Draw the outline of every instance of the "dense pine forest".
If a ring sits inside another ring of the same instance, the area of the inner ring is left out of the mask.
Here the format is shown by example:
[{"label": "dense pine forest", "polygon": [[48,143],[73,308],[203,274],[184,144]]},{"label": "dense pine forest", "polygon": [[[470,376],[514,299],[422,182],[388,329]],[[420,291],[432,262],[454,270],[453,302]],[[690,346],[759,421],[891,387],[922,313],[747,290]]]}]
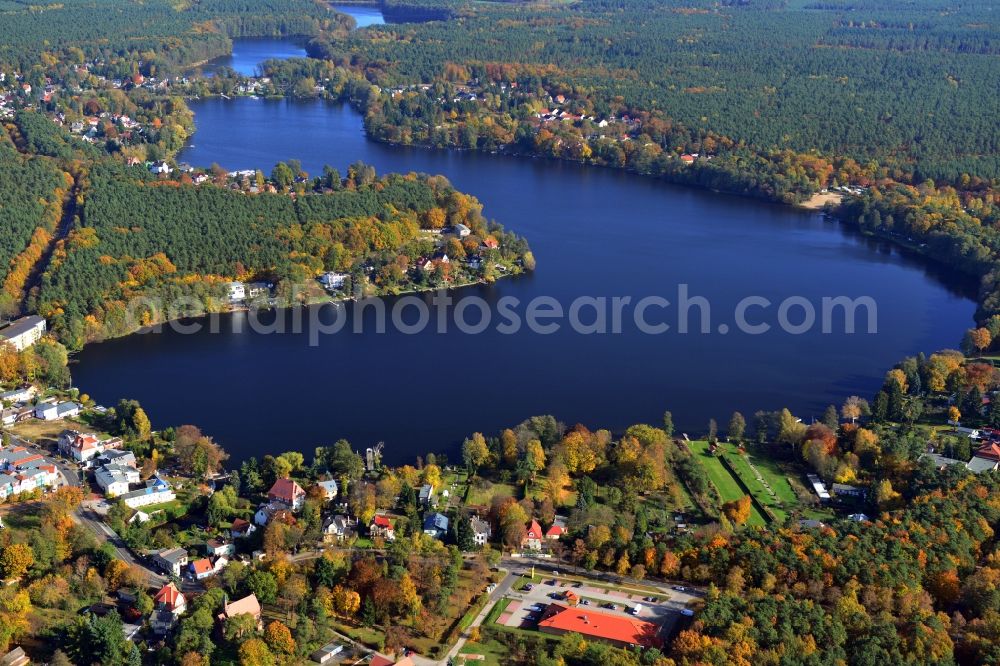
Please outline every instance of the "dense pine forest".
[{"label": "dense pine forest", "polygon": [[[161,321],[166,313],[152,305],[130,310],[132,298],[159,298],[163,304],[194,296],[193,305],[179,314],[199,314],[228,305],[226,282],[234,279],[266,281],[284,287],[307,284],[323,271],[353,272],[355,285],[371,284],[375,292],[386,292],[407,281],[410,274],[426,279],[413,262],[439,252],[436,234],[421,230],[440,230],[444,223],[466,225],[473,234],[463,243],[449,245],[446,251],[459,258],[489,236],[500,240],[493,260],[507,263],[521,260],[529,251],[525,242],[482,217],[482,206],[474,198],[454,190],[445,178],[414,174],[377,177],[373,168],[356,164],[343,180],[331,170],[310,184],[323,192],[306,191],[301,181],[297,193],[288,179],[289,191],[249,194],[209,183],[199,186],[174,180],[155,179],[145,168],[100,163],[85,177],[81,220],[56,247],[31,306],[50,320],[52,328],[69,347],[79,347],[86,341],[131,333],[137,325]],[[283,173],[299,175],[281,163],[271,177],[280,185]],[[476,275],[488,280],[485,267]],[[450,276],[443,275],[442,286],[446,286]]]},{"label": "dense pine forest", "polygon": [[[709,137],[747,145],[761,152],[784,148],[877,162],[894,171],[954,180],[964,173],[990,178],[1000,175],[1000,129],[995,122],[1000,106],[996,85],[997,28],[989,2],[951,3],[929,0],[911,3],[854,2],[728,3],[675,1],[618,0],[532,6],[529,14],[517,3],[427,3],[450,12],[452,20],[413,24],[376,26],[354,34],[349,41],[331,40],[317,45],[317,52],[346,62],[363,63],[374,81],[386,86],[433,81],[439,78],[513,81],[566,95],[569,108],[602,118],[616,111],[649,113],[677,126],[664,149],[696,145]],[[422,117],[416,114],[408,124],[420,124]]]}]

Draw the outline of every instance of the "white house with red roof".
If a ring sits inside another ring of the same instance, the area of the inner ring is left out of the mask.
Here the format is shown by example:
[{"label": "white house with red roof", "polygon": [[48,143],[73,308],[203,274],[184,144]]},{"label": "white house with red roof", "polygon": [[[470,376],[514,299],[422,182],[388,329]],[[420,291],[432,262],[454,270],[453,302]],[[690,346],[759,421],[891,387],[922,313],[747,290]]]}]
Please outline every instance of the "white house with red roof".
[{"label": "white house with red roof", "polygon": [[230,536],[233,538],[243,538],[248,536],[254,532],[256,528],[252,523],[242,518],[237,518],[232,523],[230,530]]},{"label": "white house with red roof", "polygon": [[375,515],[369,529],[372,537],[380,537],[391,541],[395,539],[394,527],[390,519],[384,515]]},{"label": "white house with red roof", "polygon": [[153,598],[154,602],[157,606],[169,611],[178,616],[183,613],[186,608],[186,600],[182,592],[176,586],[173,582],[169,582],[160,589]]},{"label": "white house with red roof", "polygon": [[532,519],[529,525],[521,544],[522,548],[526,548],[532,550],[541,550],[544,537],[543,531],[537,520]]},{"label": "white house with red roof", "polygon": [[545,533],[545,538],[548,540],[558,540],[566,532],[564,520],[557,516],[555,520]]},{"label": "white house with red roof", "polygon": [[306,495],[305,491],[293,480],[285,478],[277,480],[268,492],[268,501],[282,504],[295,513],[302,508]]}]

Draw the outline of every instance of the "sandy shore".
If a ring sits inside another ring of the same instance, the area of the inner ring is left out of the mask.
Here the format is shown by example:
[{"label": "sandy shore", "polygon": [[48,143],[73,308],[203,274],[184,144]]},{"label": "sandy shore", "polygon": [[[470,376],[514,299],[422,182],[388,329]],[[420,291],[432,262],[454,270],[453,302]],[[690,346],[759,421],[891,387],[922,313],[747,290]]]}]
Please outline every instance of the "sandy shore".
[{"label": "sandy shore", "polygon": [[799,204],[799,207],[812,210],[818,210],[823,208],[826,204],[839,205],[843,199],[843,195],[838,193],[828,192],[826,193],[816,193],[809,199]]}]

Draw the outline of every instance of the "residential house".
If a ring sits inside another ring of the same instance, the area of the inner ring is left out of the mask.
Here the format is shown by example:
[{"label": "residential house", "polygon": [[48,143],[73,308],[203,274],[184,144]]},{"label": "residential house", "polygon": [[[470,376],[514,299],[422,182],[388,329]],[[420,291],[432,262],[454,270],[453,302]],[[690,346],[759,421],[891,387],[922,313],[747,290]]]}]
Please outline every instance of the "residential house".
[{"label": "residential house", "polygon": [[996,470],[1000,465],[1000,446],[996,443],[991,443],[977,450],[973,457],[967,464],[967,468],[974,473],[978,474],[984,472]]},{"label": "residential house", "polygon": [[472,531],[475,544],[479,546],[485,546],[488,542],[492,533],[491,526],[489,522],[477,516],[473,516],[470,520],[470,526]]},{"label": "residential house", "polygon": [[350,276],[348,274],[333,272],[326,272],[319,279],[320,283],[328,290],[342,289],[345,285]]},{"label": "residential house", "polygon": [[16,351],[23,351],[42,338],[46,330],[46,320],[38,315],[30,315],[16,320],[0,329],[0,343],[5,342],[13,346]]},{"label": "residential house", "polygon": [[[134,453],[130,451],[110,448],[112,449],[107,449],[97,457],[98,464],[107,465],[112,464],[129,466],[135,468],[137,467],[137,462]],[[120,443],[121,439],[114,439],[101,443],[106,447],[116,443]]]},{"label": "residential house", "polygon": [[338,493],[338,485],[336,480],[330,479],[316,483],[324,494],[324,498],[328,501],[335,499]]},{"label": "residential house", "polygon": [[61,453],[70,457],[77,462],[87,462],[104,452],[107,446],[111,441],[120,442],[120,440],[103,441],[97,436],[93,434],[84,434],[74,430],[64,430],[58,437],[58,448]]},{"label": "residential house", "polygon": [[151,518],[149,514],[140,510],[133,510],[129,517],[128,517],[126,521],[128,524],[143,523],[148,522]]},{"label": "residential house", "polygon": [[189,565],[191,573],[195,580],[203,580],[214,575],[215,571],[211,561],[207,558],[201,558],[190,563]]},{"label": "residential house", "polygon": [[260,526],[265,526],[269,521],[277,519],[288,524],[294,524],[295,520],[290,511],[286,508],[284,504],[272,502],[259,507],[254,517],[254,522]]},{"label": "residential house", "polygon": [[0,402],[13,404],[16,403],[26,402],[34,398],[37,393],[37,389],[33,386],[28,386],[26,387],[20,388],[0,393]]},{"label": "residential house", "polygon": [[155,563],[164,571],[176,577],[180,577],[183,568],[188,564],[188,555],[186,550],[182,548],[171,548],[162,550],[156,553],[153,557]]},{"label": "residential house", "polygon": [[42,420],[56,420],[70,418],[79,414],[82,408],[79,403],[67,401],[59,403],[41,403],[35,407],[35,418]]},{"label": "residential house", "polygon": [[235,539],[238,538],[244,538],[253,533],[256,529],[255,525],[242,518],[237,518],[232,523],[230,530],[230,537]]},{"label": "residential house", "polygon": [[243,301],[246,297],[245,285],[241,282],[235,281],[227,284],[228,290],[229,300],[234,303]]},{"label": "residential house", "polygon": [[381,515],[375,515],[369,530],[371,537],[380,537],[390,541],[394,540],[395,536],[393,524],[387,516]]},{"label": "residential house", "polygon": [[544,537],[542,529],[537,520],[532,519],[522,540],[521,547],[531,550],[541,550]]},{"label": "residential house", "polygon": [[304,502],[306,494],[304,490],[292,479],[278,479],[268,492],[268,500],[273,503],[280,503],[293,512],[300,510]]},{"label": "residential house", "polygon": [[807,478],[820,500],[825,501],[831,499],[831,496],[826,486],[818,476],[814,474],[807,474]]},{"label": "residential house", "polygon": [[369,663],[369,666],[414,666],[415,663],[412,657],[408,655],[397,661],[388,658],[380,654],[373,654]]},{"label": "residential house", "polygon": [[169,484],[158,476],[155,476],[146,482],[146,487],[120,495],[119,500],[127,506],[134,509],[142,506],[146,506],[173,501],[176,497],[172,489]]},{"label": "residential house", "polygon": [[216,558],[213,562],[213,570],[215,574],[220,573],[229,563],[230,559],[225,556],[221,556]]},{"label": "residential house", "polygon": [[234,544],[217,539],[211,539],[206,542],[205,546],[207,554],[214,557],[227,556],[231,556],[235,554]]},{"label": "residential house", "polygon": [[115,497],[129,493],[131,484],[140,482],[140,473],[136,468],[124,465],[111,464],[100,467],[95,474],[95,480],[107,497]]},{"label": "residential house", "polygon": [[853,485],[838,483],[833,483],[831,487],[834,496],[842,497],[864,498],[865,494],[865,489]]},{"label": "residential house", "polygon": [[423,525],[423,532],[432,537],[439,540],[444,538],[448,531],[449,522],[448,517],[440,513],[435,512],[428,514],[425,518]]},{"label": "residential house", "polygon": [[545,538],[548,540],[557,540],[566,533],[565,522],[565,518],[557,515],[553,523],[545,533]]},{"label": "residential house", "polygon": [[324,521],[322,531],[326,540],[340,540],[349,536],[351,532],[351,524],[349,520],[346,516],[338,514],[332,517],[327,517]]},{"label": "residential house", "polygon": [[420,487],[418,496],[419,504],[423,506],[429,506],[432,504],[434,495],[434,487],[428,483]]},{"label": "residential house", "polygon": [[30,659],[25,652],[22,647],[18,646],[13,648],[1,657],[0,658],[0,666],[27,666],[31,663]]},{"label": "residential house", "polygon": [[261,607],[255,595],[251,594],[234,602],[225,604],[223,612],[217,616],[219,621],[223,622],[228,619],[239,615],[250,614],[256,619],[259,630],[261,623]]},{"label": "residential house", "polygon": [[467,226],[463,224],[456,224],[451,229],[452,233],[456,235],[460,238],[468,237],[471,233],[471,229]]},{"label": "residential house", "polygon": [[934,467],[942,471],[945,467],[953,465],[960,465],[964,466],[968,464],[960,460],[954,459],[935,453],[925,453],[920,457],[930,460]]},{"label": "residential house", "polygon": [[321,664],[326,664],[344,652],[345,646],[339,643],[329,643],[311,654],[310,657],[314,662]]},{"label": "residential house", "polygon": [[149,169],[152,174],[159,175],[167,175],[171,173],[172,169],[166,162],[160,161],[152,164]]}]

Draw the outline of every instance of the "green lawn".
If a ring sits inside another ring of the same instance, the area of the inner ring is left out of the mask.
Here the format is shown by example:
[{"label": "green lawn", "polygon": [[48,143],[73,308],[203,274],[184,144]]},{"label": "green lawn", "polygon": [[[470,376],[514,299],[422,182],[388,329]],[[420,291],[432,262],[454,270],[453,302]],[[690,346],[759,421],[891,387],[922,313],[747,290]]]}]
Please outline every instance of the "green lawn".
[{"label": "green lawn", "polygon": [[474,482],[470,488],[466,504],[470,506],[489,506],[494,496],[508,496],[517,497],[517,492],[515,487],[509,484],[487,482],[480,487]]},{"label": "green lawn", "polygon": [[[787,478],[773,461],[767,459],[740,454],[735,447],[726,447],[726,453],[727,459],[756,500],[771,510],[779,519],[783,519],[789,510],[798,505],[798,499]],[[760,475],[771,488],[773,494],[760,482],[754,472],[753,467],[757,469]]]},{"label": "green lawn", "polygon": [[[469,665],[500,666],[510,663],[509,652],[506,646],[494,638],[483,636],[480,642],[467,642],[460,651],[458,663],[465,663]],[[462,655],[482,655],[483,659],[473,659],[461,660]]]},{"label": "green lawn", "polygon": [[[739,500],[745,495],[734,475],[730,473],[717,457],[709,453],[709,443],[704,440],[693,440],[687,443],[697,459],[706,470],[711,481],[717,489],[723,502],[729,502]],[[747,522],[748,525],[766,525],[765,519],[755,507],[751,507],[751,515]]]}]

